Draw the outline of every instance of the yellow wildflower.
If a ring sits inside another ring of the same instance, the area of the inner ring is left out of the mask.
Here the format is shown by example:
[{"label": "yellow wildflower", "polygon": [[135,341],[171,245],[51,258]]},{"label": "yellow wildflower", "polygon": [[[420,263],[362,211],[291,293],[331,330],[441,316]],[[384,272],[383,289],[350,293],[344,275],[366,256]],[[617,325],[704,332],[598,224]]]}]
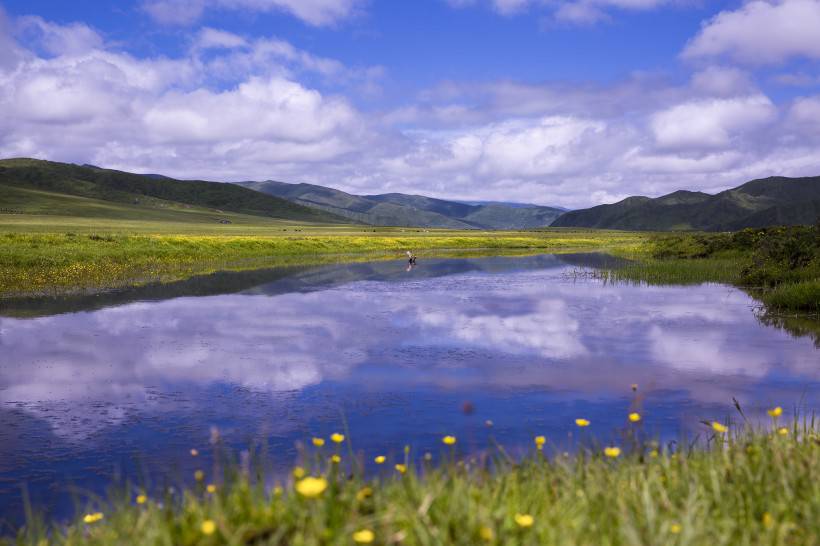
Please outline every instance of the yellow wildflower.
[{"label": "yellow wildflower", "polygon": [[762,517],[762,522],[765,527],[770,528],[774,525],[774,520],[772,516],[769,512],[765,512]]},{"label": "yellow wildflower", "polygon": [[670,527],[670,532],[673,534],[677,534],[681,533],[682,529],[681,525],[677,523],[673,523]]},{"label": "yellow wildflower", "polygon": [[650,451],[650,457],[653,458],[657,458],[659,455],[659,453],[657,449],[654,449]]},{"label": "yellow wildflower", "polygon": [[292,473],[294,477],[294,478],[299,479],[303,478],[306,474],[304,468],[298,466],[293,469]]},{"label": "yellow wildflower", "polygon": [[712,426],[713,430],[719,433],[725,433],[729,430],[728,426],[726,426],[716,421],[712,421]]},{"label": "yellow wildflower", "polygon": [[604,450],[604,454],[608,457],[613,458],[617,458],[621,453],[621,449],[618,447],[606,447]]},{"label": "yellow wildflower", "polygon": [[542,450],[544,445],[546,442],[546,437],[544,436],[537,436],[534,438],[534,442],[538,450]]},{"label": "yellow wildflower", "polygon": [[337,433],[333,433],[330,437],[330,439],[335,443],[340,444],[345,441],[345,437],[343,434]]},{"label": "yellow wildflower", "polygon": [[320,447],[324,446],[325,442],[326,441],[322,438],[318,438],[314,437],[312,440],[312,444],[316,447]]},{"label": "yellow wildflower", "polygon": [[298,493],[303,496],[309,498],[314,498],[319,496],[324,492],[328,485],[328,481],[323,478],[307,477],[295,483],[295,487]]},{"label": "yellow wildflower", "polygon": [[208,484],[206,488],[207,493],[212,494],[214,494],[217,490],[217,488],[215,484]]},{"label": "yellow wildflower", "polygon": [[381,455],[374,457],[374,461],[375,463],[380,465],[385,463],[386,459],[386,457],[382,455]]},{"label": "yellow wildflower", "polygon": [[142,505],[140,504],[145,504],[147,501],[147,496],[144,494],[138,494],[136,498],[136,503]]},{"label": "yellow wildflower", "polygon": [[196,470],[194,474],[194,477],[196,481],[200,482],[204,480],[204,472],[201,470]]},{"label": "yellow wildflower", "polygon": [[403,464],[396,464],[395,467],[396,471],[397,471],[402,474],[406,473],[407,469],[407,466]]},{"label": "yellow wildflower", "polygon": [[339,464],[341,461],[341,457],[337,454],[333,454],[330,459],[332,463]]},{"label": "yellow wildflower", "polygon": [[201,532],[206,535],[213,535],[216,530],[216,523],[212,520],[209,519],[202,522],[201,527]]},{"label": "yellow wildflower", "polygon": [[356,497],[358,501],[362,501],[371,496],[372,496],[373,492],[372,488],[365,486],[365,487],[358,491]]},{"label": "yellow wildflower", "polygon": [[449,445],[451,446],[455,444],[457,440],[455,436],[447,435],[442,440],[442,441],[445,445]]},{"label": "yellow wildflower", "polygon": [[768,415],[774,418],[778,417],[782,415],[783,411],[782,407],[778,406],[767,411]]},{"label": "yellow wildflower", "polygon": [[352,536],[354,542],[362,544],[368,544],[373,542],[375,538],[375,535],[373,531],[368,529],[363,529],[353,533]]},{"label": "yellow wildflower", "polygon": [[628,416],[629,421],[635,423],[635,422],[639,422],[641,420],[641,416],[640,414],[636,412],[631,412]]},{"label": "yellow wildflower", "polygon": [[513,517],[516,523],[519,527],[526,528],[530,527],[534,524],[534,519],[532,515],[526,514],[522,514],[518,513]]},{"label": "yellow wildflower", "polygon": [[777,430],[777,434],[782,435],[780,436],[785,436],[789,434],[789,431],[787,427],[781,427]]},{"label": "yellow wildflower", "polygon": [[579,427],[584,428],[582,427],[587,427],[590,425],[590,421],[586,419],[580,418],[575,420],[575,424]]},{"label": "yellow wildflower", "polygon": [[283,494],[283,490],[281,486],[278,485],[273,488],[273,493],[275,497],[278,497],[282,495]]},{"label": "yellow wildflower", "polygon": [[83,519],[84,523],[88,524],[92,524],[97,522],[103,519],[104,515],[100,512],[96,512],[94,513],[90,513],[85,515]]},{"label": "yellow wildflower", "polygon": [[482,526],[479,530],[479,536],[485,541],[489,542],[493,541],[494,537],[494,533],[491,527],[486,526]]}]

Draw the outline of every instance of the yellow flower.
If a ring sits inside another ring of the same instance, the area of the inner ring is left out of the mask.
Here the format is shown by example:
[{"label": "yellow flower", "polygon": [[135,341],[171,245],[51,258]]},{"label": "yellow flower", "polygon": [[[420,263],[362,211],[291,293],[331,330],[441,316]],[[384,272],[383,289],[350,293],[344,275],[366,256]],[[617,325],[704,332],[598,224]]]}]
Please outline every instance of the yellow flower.
[{"label": "yellow flower", "polygon": [[677,534],[681,533],[682,529],[681,525],[677,523],[673,523],[670,527],[670,532],[673,534]]},{"label": "yellow flower", "polygon": [[147,496],[144,494],[138,494],[136,498],[136,503],[142,505],[140,504],[145,504],[147,501]]},{"label": "yellow flower", "polygon": [[489,542],[493,541],[494,537],[494,533],[491,527],[486,526],[482,526],[479,530],[479,534],[481,538],[485,541]]},{"label": "yellow flower", "polygon": [[638,422],[642,419],[640,414],[636,412],[631,412],[628,417],[630,422],[634,422],[632,423]]},{"label": "yellow flower", "polygon": [[345,441],[345,437],[343,434],[337,433],[333,433],[330,437],[330,439],[335,443],[340,444]]},{"label": "yellow flower", "polygon": [[88,524],[92,524],[97,522],[103,519],[104,515],[100,512],[90,513],[85,515],[83,519],[84,523]]},{"label": "yellow flower", "polygon": [[335,454],[330,457],[332,463],[339,464],[341,461],[341,457],[337,454]]},{"label": "yellow flower", "polygon": [[307,498],[315,498],[322,494],[328,486],[328,482],[324,478],[306,477],[295,483],[295,487],[298,493]]},{"label": "yellow flower", "polygon": [[442,441],[445,445],[449,445],[451,446],[455,444],[457,440],[456,441],[456,437],[450,435],[443,437]]},{"label": "yellow flower", "polygon": [[774,522],[774,520],[770,513],[766,512],[765,512],[762,517],[762,522],[765,527],[769,528],[773,526]]},{"label": "yellow flower", "polygon": [[194,448],[193,447],[190,451],[190,455],[194,457],[198,456],[199,454],[198,450]]},{"label": "yellow flower", "polygon": [[273,493],[275,497],[278,497],[282,495],[283,494],[283,490],[281,486],[278,485],[273,488]]},{"label": "yellow flower", "polygon": [[652,451],[651,449],[650,456],[652,458],[657,458],[659,455],[659,453],[657,449],[653,449]]},{"label": "yellow flower", "polygon": [[201,527],[201,532],[206,535],[213,535],[216,530],[216,523],[212,520],[209,519],[202,522]]},{"label": "yellow flower", "polygon": [[194,472],[194,477],[196,481],[200,482],[204,480],[204,473],[202,470],[198,470]]},{"label": "yellow flower", "polygon": [[768,415],[774,418],[778,417],[782,415],[783,411],[782,407],[778,406],[767,411]]},{"label": "yellow flower", "polygon": [[532,526],[534,522],[534,517],[528,514],[523,514],[517,513],[514,517],[515,522],[518,526],[523,528],[527,528]]},{"label": "yellow flower", "polygon": [[726,426],[716,421],[712,421],[712,426],[713,430],[719,433],[725,433],[729,430],[728,426]]},{"label": "yellow flower", "polygon": [[546,442],[546,437],[544,436],[537,436],[534,438],[534,442],[538,450],[542,450],[544,445]]},{"label": "yellow flower", "polygon": [[777,430],[777,434],[782,435],[780,436],[785,436],[789,434],[789,431],[787,427],[782,427]]},{"label": "yellow flower", "polygon": [[606,447],[604,450],[604,454],[608,457],[612,458],[616,458],[620,455],[621,451],[622,450],[618,447]]},{"label": "yellow flower", "polygon": [[206,491],[210,494],[214,494],[217,490],[217,489],[216,485],[212,484],[208,484],[206,488]]},{"label": "yellow flower", "polygon": [[590,425],[590,421],[586,419],[580,418],[575,420],[575,424],[579,427],[587,427]]},{"label": "yellow flower", "polygon": [[298,466],[293,469],[292,473],[295,479],[300,479],[304,477],[306,473],[304,469],[304,468]]},{"label": "yellow flower", "polygon": [[395,467],[396,471],[397,471],[402,474],[406,473],[407,469],[407,466],[403,464],[396,464]]},{"label": "yellow flower", "polygon": [[362,501],[371,496],[372,496],[373,492],[372,488],[366,486],[359,491],[358,490],[356,497],[358,501]]},{"label": "yellow flower", "polygon": [[380,465],[386,462],[386,457],[382,455],[381,455],[374,457],[374,462]]},{"label": "yellow flower", "polygon": [[316,447],[320,447],[324,446],[325,442],[326,441],[322,438],[313,438],[312,440],[312,444]]},{"label": "yellow flower", "polygon": [[362,544],[368,544],[373,542],[375,538],[375,535],[373,531],[368,529],[363,529],[353,533],[352,536],[354,542]]}]

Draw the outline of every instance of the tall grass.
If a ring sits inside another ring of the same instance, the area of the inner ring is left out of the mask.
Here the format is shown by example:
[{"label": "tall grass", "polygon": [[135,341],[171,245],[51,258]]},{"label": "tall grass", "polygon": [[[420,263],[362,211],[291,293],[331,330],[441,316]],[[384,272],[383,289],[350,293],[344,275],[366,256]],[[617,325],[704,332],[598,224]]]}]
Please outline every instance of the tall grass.
[{"label": "tall grass", "polygon": [[[649,442],[626,441],[617,457],[606,456],[601,446],[587,446],[572,456],[558,453],[549,458],[535,448],[521,460],[513,460],[498,446],[488,454],[459,459],[457,446],[442,446],[438,464],[408,450],[400,459],[385,461],[375,476],[364,477],[360,471],[364,456],[355,457],[343,446],[313,448],[290,481],[274,483],[240,465],[203,477],[189,490],[152,499],[135,490],[88,507],[88,512],[69,525],[49,528],[42,524],[31,524],[5,544],[32,545],[183,545],[204,544],[315,545],[364,543],[422,545],[473,545],[477,544],[566,545],[812,545],[820,543],[820,436],[814,419],[794,419],[781,428],[733,427],[723,434],[710,428],[706,441],[674,451]],[[332,452],[341,455],[339,463],[328,460]]]}]

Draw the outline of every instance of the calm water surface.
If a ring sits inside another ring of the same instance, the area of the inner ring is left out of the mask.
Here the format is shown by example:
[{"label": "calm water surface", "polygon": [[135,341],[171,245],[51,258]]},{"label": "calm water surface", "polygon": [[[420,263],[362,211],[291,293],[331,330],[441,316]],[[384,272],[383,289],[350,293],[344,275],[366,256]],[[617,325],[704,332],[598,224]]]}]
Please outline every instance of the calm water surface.
[{"label": "calm water surface", "polygon": [[[210,429],[217,427],[225,443],[237,450],[266,445],[274,472],[288,468],[297,460],[297,442],[342,429],[345,416],[356,452],[400,454],[404,445],[439,455],[441,435],[456,434],[462,451],[485,450],[490,434],[514,451],[528,447],[534,434],[546,434],[562,449],[571,449],[572,420],[586,416],[602,441],[615,438],[627,411],[636,406],[645,414],[644,431],[666,440],[702,432],[701,420],[732,416],[732,396],[738,399],[752,418],[774,404],[811,411],[820,408],[820,353],[812,340],[760,323],[754,312],[755,302],[739,290],[727,286],[663,287],[613,285],[573,274],[578,268],[598,265],[607,258],[592,255],[428,261],[408,272],[401,262],[342,265],[237,274],[230,273],[96,297],[0,303],[0,419],[0,514],[12,525],[22,517],[21,484],[25,484],[36,506],[62,517],[71,513],[78,492],[99,492],[121,477],[151,487],[184,481],[197,468],[210,468]],[[195,446],[203,454],[195,460],[187,453]],[[637,402],[629,385],[639,383]]]}]

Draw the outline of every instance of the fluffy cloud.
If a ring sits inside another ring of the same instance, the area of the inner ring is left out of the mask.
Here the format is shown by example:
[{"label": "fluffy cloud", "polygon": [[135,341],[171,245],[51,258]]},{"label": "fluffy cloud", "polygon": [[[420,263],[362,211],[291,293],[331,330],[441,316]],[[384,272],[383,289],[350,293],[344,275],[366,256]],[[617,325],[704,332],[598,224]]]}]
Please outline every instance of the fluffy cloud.
[{"label": "fluffy cloud", "polygon": [[776,109],[769,99],[761,95],[723,99],[710,99],[687,102],[657,113],[652,118],[652,129],[657,143],[664,148],[723,148],[731,145],[734,139],[772,121],[776,115]]},{"label": "fluffy cloud", "polygon": [[311,25],[318,26],[332,25],[353,15],[363,0],[146,0],[143,6],[146,12],[161,24],[182,25],[191,24],[200,18],[206,9],[226,9],[262,12],[279,11],[288,13]]},{"label": "fluffy cloud", "polygon": [[[494,10],[502,15],[509,16],[528,11],[532,8],[541,8],[552,12],[552,16],[559,22],[574,24],[590,24],[609,19],[609,9],[632,10],[643,10],[652,9],[665,4],[672,3],[676,0],[575,0],[567,1],[545,0],[487,0]],[[454,7],[463,7],[476,4],[480,0],[445,0]]]},{"label": "fluffy cloud", "polygon": [[817,33],[820,28],[820,0],[754,0],[733,11],[724,11],[705,23],[699,34],[687,45],[683,53],[683,58],[694,58],[724,56],[749,64],[769,64],[778,63],[793,57],[820,59],[820,40]]}]

